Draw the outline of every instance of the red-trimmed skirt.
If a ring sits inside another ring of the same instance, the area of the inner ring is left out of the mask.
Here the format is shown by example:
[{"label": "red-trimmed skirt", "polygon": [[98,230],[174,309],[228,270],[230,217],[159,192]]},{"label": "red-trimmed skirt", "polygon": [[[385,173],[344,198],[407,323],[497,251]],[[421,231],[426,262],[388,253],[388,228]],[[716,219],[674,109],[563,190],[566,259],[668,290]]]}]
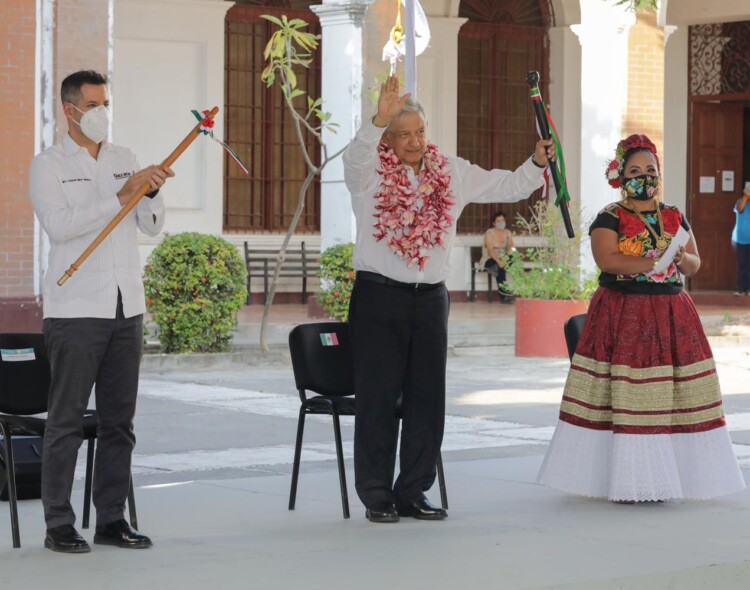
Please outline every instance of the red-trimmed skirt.
[{"label": "red-trimmed skirt", "polygon": [[586,323],[574,356],[564,390],[559,423],[539,475],[539,481],[561,490],[588,496],[603,496],[615,500],[664,500],[711,497],[741,490],[744,485],[726,428],[718,379],[711,351],[694,304],[687,294],[667,295],[626,294],[600,287],[592,298]]}]

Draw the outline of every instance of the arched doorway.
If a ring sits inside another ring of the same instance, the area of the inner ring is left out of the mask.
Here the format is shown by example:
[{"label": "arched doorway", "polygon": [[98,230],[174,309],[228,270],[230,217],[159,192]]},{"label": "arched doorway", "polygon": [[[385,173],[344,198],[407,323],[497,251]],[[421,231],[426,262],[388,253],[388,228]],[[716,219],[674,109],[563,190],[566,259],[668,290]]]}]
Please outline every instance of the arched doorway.
[{"label": "arched doorway", "polygon": [[[543,0],[461,0],[459,16],[470,20],[460,28],[458,46],[458,112],[457,155],[488,169],[495,168],[513,169],[528,158],[538,137],[526,79],[528,70],[539,70],[542,80],[542,92],[546,97],[549,63],[547,30],[554,20],[549,3]],[[467,207],[459,220],[458,231],[462,233],[481,233],[488,225],[488,218],[497,206],[472,204]],[[530,200],[502,206],[508,220],[513,220],[518,213],[527,218],[530,206],[539,198],[540,191]]]},{"label": "arched doorway", "polygon": [[[225,23],[225,123],[227,143],[233,147],[250,170],[250,176],[245,176],[239,168],[225,158],[223,229],[228,232],[281,233],[288,228],[296,206],[300,187],[306,175],[307,170],[287,107],[277,86],[267,88],[261,80],[261,73],[265,66],[263,51],[276,26],[260,16],[266,14],[302,19],[309,24],[309,31],[319,35],[320,31],[317,17],[308,7],[316,2],[308,0],[247,0],[236,3],[227,13]],[[320,231],[320,184],[317,178],[308,192],[306,205],[297,229],[299,233]],[[298,68],[298,85],[311,96],[321,96],[320,48],[313,55],[313,63],[309,69]],[[312,149],[309,157],[316,163],[319,158],[318,149]],[[306,138],[306,145],[313,145],[311,138]]]},{"label": "arched doorway", "polygon": [[687,214],[692,226],[701,255],[701,270],[690,282],[691,290],[716,290],[733,291],[736,287],[736,262],[730,240],[735,220],[733,209],[745,183],[750,181],[750,21],[689,26],[689,150]]}]

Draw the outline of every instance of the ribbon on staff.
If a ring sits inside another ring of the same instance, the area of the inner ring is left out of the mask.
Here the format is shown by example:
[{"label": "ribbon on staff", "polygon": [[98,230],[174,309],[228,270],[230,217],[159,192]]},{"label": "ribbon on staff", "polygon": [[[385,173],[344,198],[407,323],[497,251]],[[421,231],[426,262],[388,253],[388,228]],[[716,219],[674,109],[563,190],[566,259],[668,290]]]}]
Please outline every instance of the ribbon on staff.
[{"label": "ribbon on staff", "polygon": [[243,171],[249,177],[249,170],[230,146],[215,136],[213,130],[215,122],[213,118],[207,117],[209,111],[205,110],[201,112],[195,110],[191,110],[192,113],[200,123],[199,135],[201,133],[208,136],[222,146],[222,147]]},{"label": "ribbon on staff", "polygon": [[542,99],[539,87],[539,74],[535,71],[528,71],[526,79],[528,85],[538,131],[541,138],[546,140],[552,138],[556,153],[555,157],[548,159],[548,168],[554,184],[557,196],[555,205],[559,208],[568,237],[572,239],[575,235],[568,206],[570,195],[568,190],[561,144],[557,131],[551,120],[548,109]]},{"label": "ribbon on staff", "polygon": [[[549,109],[543,100],[538,87],[530,88],[530,96],[532,101],[540,101],[547,121],[550,135],[555,145],[556,161],[559,165],[558,172],[558,177],[560,181],[559,191],[556,186],[557,195],[555,205],[559,207],[562,199],[568,202],[571,200],[567,185],[566,167],[561,143],[558,132],[550,113]],[[549,173],[545,169],[545,192],[548,193],[549,187]],[[537,121],[536,127],[540,137],[544,137]]]}]

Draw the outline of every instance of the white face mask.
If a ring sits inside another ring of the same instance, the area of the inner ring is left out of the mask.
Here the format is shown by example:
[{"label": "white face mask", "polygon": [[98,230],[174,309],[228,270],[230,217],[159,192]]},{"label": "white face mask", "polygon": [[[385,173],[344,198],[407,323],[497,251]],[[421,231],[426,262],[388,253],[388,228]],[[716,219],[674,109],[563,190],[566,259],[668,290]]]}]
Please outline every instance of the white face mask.
[{"label": "white face mask", "polygon": [[500,230],[505,229],[506,225],[506,222],[504,221],[499,221],[495,223],[495,227]]},{"label": "white face mask", "polygon": [[73,105],[76,110],[83,113],[80,123],[73,121],[80,126],[83,133],[89,139],[97,144],[101,142],[107,137],[109,126],[109,109],[104,105],[93,108],[85,112]]}]

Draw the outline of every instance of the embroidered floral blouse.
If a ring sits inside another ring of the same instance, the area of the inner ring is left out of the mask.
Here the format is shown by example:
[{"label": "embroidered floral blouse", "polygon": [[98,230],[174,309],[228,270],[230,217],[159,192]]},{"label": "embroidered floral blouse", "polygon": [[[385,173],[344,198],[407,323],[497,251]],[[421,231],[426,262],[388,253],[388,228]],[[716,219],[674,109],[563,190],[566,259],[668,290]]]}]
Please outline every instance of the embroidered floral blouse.
[{"label": "embroidered floral blouse", "polygon": [[[589,233],[597,228],[611,229],[618,234],[620,252],[627,255],[646,257],[655,257],[660,253],[655,247],[655,240],[644,224],[635,214],[620,203],[612,203],[601,211],[589,228]],[[648,294],[677,294],[683,289],[682,276],[673,262],[664,273],[649,275],[641,273],[633,275],[618,275],[601,271],[599,278],[599,285],[622,292]],[[681,225],[686,231],[690,231],[690,226],[677,207],[659,203],[664,227],[665,237],[669,243]],[[641,213],[658,235],[659,226],[655,210]]]}]

